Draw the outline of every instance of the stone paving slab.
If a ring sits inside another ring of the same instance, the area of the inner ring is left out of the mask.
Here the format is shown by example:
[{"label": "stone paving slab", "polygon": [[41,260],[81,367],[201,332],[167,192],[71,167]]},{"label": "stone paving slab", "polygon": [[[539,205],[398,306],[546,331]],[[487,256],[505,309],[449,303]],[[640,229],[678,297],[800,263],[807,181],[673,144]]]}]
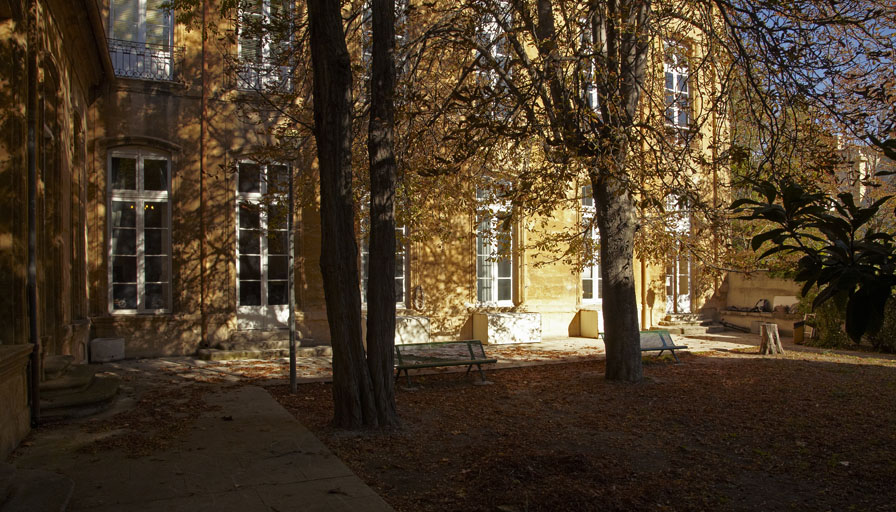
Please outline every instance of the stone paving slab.
[{"label": "stone paving slab", "polygon": [[66,475],[76,483],[68,511],[168,512],[182,510],[253,511],[388,511],[393,510],[263,389],[255,386],[238,386],[206,394],[204,398],[208,405],[188,431],[167,449],[147,457],[130,458],[115,450],[96,455],[79,452],[75,439],[62,433],[51,436],[35,436],[30,447],[21,448],[13,462],[18,468],[40,468]]}]

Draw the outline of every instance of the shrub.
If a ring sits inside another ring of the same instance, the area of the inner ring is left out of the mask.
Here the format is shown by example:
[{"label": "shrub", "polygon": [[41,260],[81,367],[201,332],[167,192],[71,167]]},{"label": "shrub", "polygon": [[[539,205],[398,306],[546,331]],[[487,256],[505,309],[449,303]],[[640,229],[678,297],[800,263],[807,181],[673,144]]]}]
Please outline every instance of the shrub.
[{"label": "shrub", "polygon": [[875,334],[866,336],[866,337],[876,351],[891,353],[896,353],[896,299],[891,297],[887,302],[885,308],[883,325],[879,332]]}]

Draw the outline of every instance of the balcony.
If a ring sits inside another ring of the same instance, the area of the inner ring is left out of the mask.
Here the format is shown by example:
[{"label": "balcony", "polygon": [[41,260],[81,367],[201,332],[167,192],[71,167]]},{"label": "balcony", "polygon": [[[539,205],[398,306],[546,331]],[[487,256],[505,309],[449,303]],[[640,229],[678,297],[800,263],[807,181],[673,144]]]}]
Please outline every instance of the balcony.
[{"label": "balcony", "polygon": [[246,91],[285,93],[292,92],[292,67],[279,65],[263,61],[259,63],[240,63],[236,71],[237,88]]},{"label": "balcony", "polygon": [[120,77],[162,81],[175,81],[175,66],[176,60],[181,60],[183,53],[183,47],[174,47],[170,45],[112,39],[108,39],[109,51],[116,76]]}]

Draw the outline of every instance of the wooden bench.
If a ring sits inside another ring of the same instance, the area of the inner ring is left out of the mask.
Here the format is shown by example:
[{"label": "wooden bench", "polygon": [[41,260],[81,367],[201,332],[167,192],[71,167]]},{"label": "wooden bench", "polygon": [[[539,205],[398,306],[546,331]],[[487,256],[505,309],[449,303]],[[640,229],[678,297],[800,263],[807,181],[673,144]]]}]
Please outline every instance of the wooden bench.
[{"label": "wooden bench", "polygon": [[688,347],[684,345],[675,345],[668,330],[648,330],[646,331],[640,331],[640,348],[641,352],[654,351],[659,351],[658,357],[667,349],[672,354],[676,362],[680,362],[674,350],[687,349]]},{"label": "wooden bench", "polygon": [[482,368],[483,364],[497,363],[497,358],[487,358],[481,340],[464,340],[458,341],[419,343],[395,345],[395,357],[396,381],[400,378],[401,372],[404,372],[410,387],[412,383],[408,370],[439,367],[458,366],[467,366],[467,375],[475,365],[478,369],[483,383],[487,382]]}]

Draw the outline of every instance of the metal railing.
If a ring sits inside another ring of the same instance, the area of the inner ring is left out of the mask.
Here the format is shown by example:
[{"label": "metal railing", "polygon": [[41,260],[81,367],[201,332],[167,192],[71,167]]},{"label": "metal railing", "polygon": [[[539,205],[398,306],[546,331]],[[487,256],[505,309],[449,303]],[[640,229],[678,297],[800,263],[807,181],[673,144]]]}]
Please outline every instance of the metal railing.
[{"label": "metal railing", "polygon": [[164,81],[174,81],[176,74],[175,66],[176,62],[183,53],[183,47],[176,47],[169,45],[112,39],[108,39],[108,43],[110,55],[116,76],[122,77]]},{"label": "metal railing", "polygon": [[240,63],[236,70],[236,81],[237,88],[241,90],[258,91],[265,91],[286,93],[292,91],[292,66],[280,66],[270,62],[262,62],[260,63]]}]

